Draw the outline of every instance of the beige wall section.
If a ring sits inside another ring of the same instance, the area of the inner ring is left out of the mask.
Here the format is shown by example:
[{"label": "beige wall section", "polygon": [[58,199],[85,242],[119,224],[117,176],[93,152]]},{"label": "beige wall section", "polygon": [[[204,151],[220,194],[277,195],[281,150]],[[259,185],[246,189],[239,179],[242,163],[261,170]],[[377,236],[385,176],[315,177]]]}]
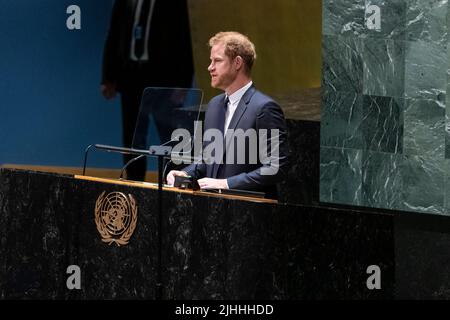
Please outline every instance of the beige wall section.
[{"label": "beige wall section", "polygon": [[320,87],[321,65],[321,14],[322,0],[245,0],[241,1],[231,0],[188,0],[190,13],[191,33],[193,44],[197,86],[205,92],[204,103],[220,91],[211,89],[207,67],[209,63],[209,49],[207,45],[208,39],[218,31],[238,31],[247,35],[254,42],[258,56],[253,71],[253,79],[258,88],[268,94],[277,98],[289,95],[295,95],[303,89]]}]

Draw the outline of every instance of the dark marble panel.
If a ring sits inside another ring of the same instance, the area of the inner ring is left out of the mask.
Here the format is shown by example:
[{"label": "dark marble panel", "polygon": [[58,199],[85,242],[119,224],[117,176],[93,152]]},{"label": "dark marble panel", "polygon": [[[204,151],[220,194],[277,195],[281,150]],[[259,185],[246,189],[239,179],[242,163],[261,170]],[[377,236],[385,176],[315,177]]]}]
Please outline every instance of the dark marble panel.
[{"label": "dark marble panel", "polygon": [[395,226],[396,296],[399,299],[450,299],[450,252],[448,249],[450,245],[450,219],[447,217],[408,212],[398,215],[395,219]]},{"label": "dark marble panel", "polygon": [[325,202],[355,205],[361,205],[362,170],[362,150],[350,149],[342,149],[325,147],[321,147],[320,154],[320,201]]},{"label": "dark marble panel", "polygon": [[[73,226],[76,237],[77,263],[83,272],[83,287],[79,294],[79,299],[96,299],[100,297],[107,299],[156,299],[156,289],[158,262],[158,221],[157,196],[156,192],[148,192],[144,189],[100,183],[94,183],[87,181],[72,181],[73,192],[77,192],[78,198],[65,200],[71,203],[78,203],[78,210],[72,209],[78,216],[78,223]],[[138,215],[136,227],[127,245],[119,247],[115,244],[108,244],[103,242],[95,224],[95,207],[97,199],[105,191],[107,195],[111,192],[121,192],[127,195],[132,195],[138,207]]]},{"label": "dark marble panel", "polygon": [[[1,169],[2,197],[0,221],[1,229],[1,244],[0,251],[2,275],[0,277],[0,296],[4,299],[39,299],[44,298],[51,299],[69,297],[70,295],[66,288],[66,269],[70,262],[67,257],[73,252],[70,245],[71,238],[70,226],[73,221],[70,216],[65,215],[64,200],[70,192],[70,188],[67,182],[44,174],[36,174],[32,177],[28,174],[19,174]],[[29,190],[34,190],[33,194]]]},{"label": "dark marble panel", "polygon": [[363,78],[362,39],[352,37],[332,36],[328,36],[324,35],[322,39],[322,88],[326,88],[326,90],[343,91],[362,93]]},{"label": "dark marble panel", "polygon": [[320,145],[323,146],[362,149],[364,148],[365,142],[363,138],[363,133],[361,125],[363,117],[363,99],[361,95],[355,93],[345,92],[337,92],[324,87],[322,94],[322,106]]},{"label": "dark marble panel", "polygon": [[[162,229],[162,282],[164,299],[332,299],[364,299],[393,298],[393,266],[392,215],[367,213],[348,209],[319,208],[308,206],[274,205],[176,193],[164,193]],[[2,298],[105,299],[155,299],[155,294],[158,226],[155,217],[156,190],[76,180],[71,177],[1,169],[0,178],[9,187],[0,189],[1,220],[6,223],[0,249],[2,292]],[[138,224],[129,244],[123,247],[110,246],[100,240],[93,217],[93,207],[98,196],[103,191],[118,191],[134,195],[139,207]],[[71,295],[65,287],[65,268],[68,263],[80,264],[82,272],[82,290]],[[367,267],[374,264],[379,265],[383,273],[383,290],[369,291],[366,286]],[[18,199],[9,194],[12,189],[23,197]],[[21,235],[25,229],[33,230],[29,237]],[[42,224],[36,217],[43,217],[46,223]]]},{"label": "dark marble panel", "polygon": [[431,0],[427,1],[419,0],[405,0],[407,8],[406,15],[406,25],[405,27],[406,39],[411,41],[420,40],[443,44],[447,44],[448,35],[447,28],[447,16],[448,0]]},{"label": "dark marble panel", "polygon": [[366,149],[376,151],[395,153],[402,153],[403,135],[403,118],[404,100],[399,98],[394,98],[374,96],[365,96],[363,98],[363,118],[361,126],[362,126]]},{"label": "dark marble panel", "polygon": [[[9,171],[2,175],[2,180],[17,192],[9,194],[8,203],[3,212],[8,212],[7,216],[2,215],[8,231],[2,244],[2,256],[7,258],[3,261],[7,266],[6,275],[2,295],[7,298],[58,298],[91,299],[102,298],[109,299],[154,298],[155,269],[157,236],[154,209],[149,212],[148,208],[154,208],[155,196],[148,198],[141,189],[132,190],[107,184],[96,184],[75,180],[69,177],[44,174],[27,174]],[[132,193],[138,201],[138,223],[129,245],[124,247],[118,247],[104,243],[97,231],[94,218],[95,202],[102,191],[112,192],[118,190]],[[66,269],[71,264],[79,265],[81,272],[81,290],[68,290],[66,286]],[[144,286],[142,280],[149,284]]]},{"label": "dark marble panel", "polygon": [[445,140],[445,109],[442,104],[438,103],[434,100],[408,99],[404,102],[406,106],[404,116],[404,154],[415,155],[426,155],[438,159],[444,158]]},{"label": "dark marble panel", "polygon": [[279,217],[275,212],[275,206],[260,204],[249,204],[244,202],[219,199],[211,202],[208,198],[176,194],[170,194],[168,198],[176,198],[177,208],[172,208],[167,215],[167,234],[171,237],[165,237],[164,249],[165,257],[164,263],[167,267],[164,282],[168,284],[165,298],[172,299],[280,299],[288,297],[285,291],[283,257],[283,243],[280,238],[282,234]]},{"label": "dark marble panel", "polygon": [[364,65],[363,94],[382,96],[395,97],[404,97],[405,55],[405,43],[401,41],[378,39],[364,39],[363,63]]},{"label": "dark marble panel", "polygon": [[287,175],[285,179],[279,186],[279,197],[278,199],[280,203],[299,204],[317,204],[319,200],[319,168],[320,148],[319,144],[320,136],[320,122],[312,121],[288,120],[287,121],[289,147],[290,153],[290,163]]},{"label": "dark marble panel", "polygon": [[435,100],[439,103],[445,104],[445,98],[447,83],[447,72],[448,66],[446,53],[447,51],[446,45],[419,41],[413,42],[406,42],[405,71],[405,97],[410,98],[419,98]]},{"label": "dark marble panel", "polygon": [[[392,299],[394,295],[394,262],[392,219],[392,215],[367,214],[354,208],[299,207],[297,212],[289,211],[284,216],[287,220],[286,239],[289,254],[288,269],[288,288],[289,296],[298,299]],[[369,276],[366,272],[367,266],[376,265],[381,269],[381,290],[369,290],[365,284]],[[378,249],[371,246],[374,242],[378,243]],[[333,225],[330,229],[324,227]]]},{"label": "dark marble panel", "polygon": [[368,207],[394,209],[397,209],[401,207],[402,186],[401,173],[400,169],[402,164],[403,157],[399,154],[384,153],[368,151],[363,152],[362,169],[362,205]]},{"label": "dark marble panel", "polygon": [[365,6],[364,0],[351,0],[347,1],[337,0],[329,0],[327,1],[323,1],[322,21],[322,33],[325,35],[358,35],[363,33],[365,27],[364,22],[364,4]]},{"label": "dark marble panel", "polygon": [[445,163],[444,159],[438,159],[425,156],[413,156],[405,155],[401,169],[402,181],[403,187],[402,192],[403,210],[439,214],[447,214],[444,208],[445,180]]},{"label": "dark marble panel", "polygon": [[[366,216],[362,213],[321,208],[259,205],[236,201],[205,202],[202,198],[191,198],[185,195],[176,195],[177,201],[184,210],[170,210],[167,230],[171,237],[166,244],[168,272],[166,280],[169,290],[166,298],[221,299],[225,298],[240,299],[347,299],[361,299],[392,298],[394,285],[392,216]],[[374,264],[379,266],[383,273],[383,291],[368,290],[366,284],[367,277],[366,268]],[[196,208],[195,216],[189,213],[191,205]],[[328,225],[333,226],[329,231]]]}]

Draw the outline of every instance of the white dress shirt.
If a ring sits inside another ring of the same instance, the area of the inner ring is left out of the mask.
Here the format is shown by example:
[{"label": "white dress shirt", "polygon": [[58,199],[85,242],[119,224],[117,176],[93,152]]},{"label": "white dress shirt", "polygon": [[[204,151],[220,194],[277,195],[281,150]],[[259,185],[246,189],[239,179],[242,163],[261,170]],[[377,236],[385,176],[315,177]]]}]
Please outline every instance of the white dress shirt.
[{"label": "white dress shirt", "polygon": [[242,97],[247,90],[252,86],[253,82],[251,80],[250,82],[241,88],[236,91],[228,97],[229,99],[228,105],[225,116],[225,121],[224,126],[225,130],[224,134],[226,134],[229,125],[233,116]]}]

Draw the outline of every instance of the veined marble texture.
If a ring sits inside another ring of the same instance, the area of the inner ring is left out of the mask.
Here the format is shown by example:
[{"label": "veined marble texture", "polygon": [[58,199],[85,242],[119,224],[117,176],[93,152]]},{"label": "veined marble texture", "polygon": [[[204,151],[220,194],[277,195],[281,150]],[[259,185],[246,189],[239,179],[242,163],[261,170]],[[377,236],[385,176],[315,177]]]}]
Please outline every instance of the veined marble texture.
[{"label": "veined marble texture", "polygon": [[[447,0],[375,0],[355,1],[323,1],[323,62],[320,184],[320,200],[326,202],[450,215],[450,101],[447,92],[450,87],[450,48],[448,33],[450,22],[450,11]],[[375,8],[380,14],[380,28],[376,30],[368,19],[374,19]]]},{"label": "veined marble texture", "polygon": [[444,186],[445,182],[449,180],[448,175],[445,174],[445,169],[449,167],[448,160],[443,159],[437,160],[433,158],[424,156],[415,156],[358,150],[354,149],[344,149],[321,147],[320,180],[320,201],[325,202],[383,208],[439,214],[447,214],[444,205],[444,195],[450,193]]},{"label": "veined marble texture", "polygon": [[345,1],[339,0],[323,0],[322,21],[322,31],[323,35],[358,35],[363,33],[364,29],[364,24],[365,0],[349,0]]},{"label": "veined marble texture", "polygon": [[347,91],[359,93],[362,93],[363,70],[362,57],[362,39],[349,37],[335,36],[323,36],[322,45],[323,66],[322,73],[322,87],[329,87],[329,89],[336,91]]},{"label": "veined marble texture", "polygon": [[320,158],[320,200],[324,202],[347,204],[361,205],[361,185],[362,173],[361,169],[362,159],[362,151],[354,149],[335,148],[321,147]]},{"label": "veined marble texture", "polygon": [[361,125],[365,142],[365,149],[375,151],[398,153],[402,153],[403,137],[403,109],[404,99],[397,98],[363,95],[363,117]]},{"label": "veined marble texture", "polygon": [[375,6],[380,7],[381,21],[380,29],[372,29],[364,28],[363,36],[376,38],[391,39],[403,40],[405,36],[406,14],[407,10],[406,9],[407,5],[405,0],[365,0],[365,22],[373,16],[374,12],[370,7]]},{"label": "veined marble texture", "polygon": [[364,145],[364,140],[361,127],[362,115],[362,95],[349,92],[337,92],[324,87],[322,91],[322,102],[321,129],[320,142],[322,147],[323,146],[362,149]]},{"label": "veined marble texture", "polygon": [[363,40],[363,94],[396,97],[403,97],[405,86],[404,82],[405,72],[405,45],[403,41],[399,41],[387,39],[368,39]]},{"label": "veined marble texture", "polygon": [[449,159],[445,159],[444,162],[445,180],[444,182],[445,186],[444,201],[444,205],[446,213],[445,214],[449,215],[450,209],[450,161]]},{"label": "veined marble texture", "polygon": [[369,207],[394,208],[399,209],[401,206],[401,193],[398,191],[402,189],[401,168],[403,156],[401,154],[397,154],[378,152],[371,152],[367,151],[363,153],[362,164],[362,205]]},{"label": "veined marble texture", "polygon": [[439,159],[430,157],[426,155],[414,156],[404,155],[401,171],[402,181],[402,205],[399,209],[410,211],[414,211],[441,214],[446,214],[444,209],[445,179],[445,159]]},{"label": "veined marble texture", "polygon": [[[445,157],[446,159],[450,159],[450,97],[447,93],[446,98],[446,103],[445,107],[446,111],[445,118]],[[447,74],[447,91],[445,92],[450,92],[450,61],[448,61]],[[450,45],[447,45],[447,57],[450,57]],[[450,18],[449,16],[449,20],[450,22]],[[450,16],[450,11],[449,14]]]},{"label": "veined marble texture", "polygon": [[[412,41],[421,40],[443,44],[446,44],[448,39],[447,30],[447,12],[448,0],[328,0],[324,0],[322,15],[323,23],[322,34],[328,35],[364,36],[382,38],[400,39]],[[377,6],[381,13],[381,24],[379,29],[371,29],[367,28],[367,20],[373,19],[374,15],[373,6]]]},{"label": "veined marble texture", "polygon": [[437,159],[443,159],[445,150],[445,110],[442,105],[434,100],[412,99],[406,99],[405,102],[406,105],[404,115],[404,142],[403,153],[410,155],[427,155]]},{"label": "veined marble texture", "polygon": [[405,43],[405,96],[409,98],[417,98],[434,99],[445,104],[445,96],[447,84],[447,76],[448,62],[449,58],[446,54],[447,50],[446,46],[434,43],[419,41]]},{"label": "veined marble texture", "polygon": [[406,4],[406,24],[405,28],[406,40],[412,41],[417,40],[423,40],[429,42],[437,43],[443,45],[447,44],[448,39],[447,20],[448,0],[405,0]]}]

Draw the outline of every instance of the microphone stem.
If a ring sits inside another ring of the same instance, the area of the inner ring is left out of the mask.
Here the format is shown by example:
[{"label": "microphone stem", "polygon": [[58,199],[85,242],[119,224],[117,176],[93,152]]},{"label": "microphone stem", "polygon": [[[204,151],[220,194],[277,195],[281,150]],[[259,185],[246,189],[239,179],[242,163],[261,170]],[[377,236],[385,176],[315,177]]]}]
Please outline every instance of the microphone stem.
[{"label": "microphone stem", "polygon": [[121,180],[123,176],[123,174],[126,168],[132,163],[145,156],[146,155],[140,155],[138,156],[133,158],[126,163],[123,167],[120,174],[119,179]]}]

